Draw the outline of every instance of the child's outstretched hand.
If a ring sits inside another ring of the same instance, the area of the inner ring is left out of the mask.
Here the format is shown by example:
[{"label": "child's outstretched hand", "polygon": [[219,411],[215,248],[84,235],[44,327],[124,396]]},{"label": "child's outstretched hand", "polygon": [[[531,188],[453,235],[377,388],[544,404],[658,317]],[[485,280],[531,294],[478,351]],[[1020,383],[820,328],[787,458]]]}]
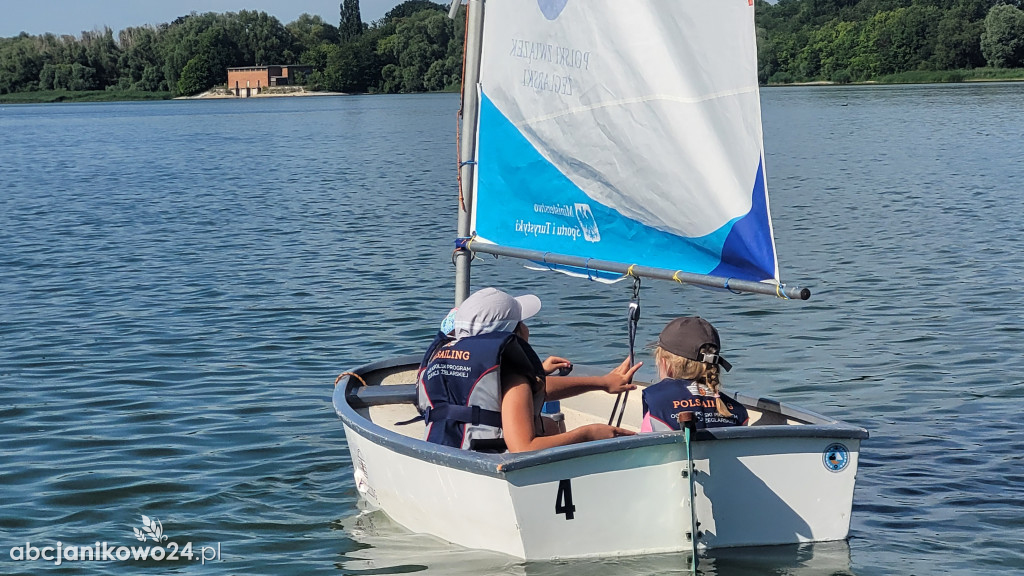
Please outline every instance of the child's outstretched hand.
[{"label": "child's outstretched hand", "polygon": [[630,367],[628,356],[620,365],[610,372],[604,377],[605,390],[611,394],[617,394],[629,390],[634,390],[637,386],[632,383],[632,379],[637,370],[643,365],[643,362],[639,362]]}]

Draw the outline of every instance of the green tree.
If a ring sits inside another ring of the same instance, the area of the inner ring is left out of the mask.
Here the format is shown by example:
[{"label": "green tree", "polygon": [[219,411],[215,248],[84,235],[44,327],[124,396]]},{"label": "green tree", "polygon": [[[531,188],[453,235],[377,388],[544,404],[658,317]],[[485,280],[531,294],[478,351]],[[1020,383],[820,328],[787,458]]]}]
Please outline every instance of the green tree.
[{"label": "green tree", "polygon": [[119,88],[144,91],[156,91],[168,89],[164,81],[162,70],[164,62],[159,50],[157,29],[148,26],[123,29],[119,35],[119,44],[121,48],[121,52],[118,62],[118,67],[120,72]]},{"label": "green tree", "polygon": [[[213,13],[198,14],[194,13],[187,16],[180,17],[167,26],[160,35],[159,50],[163,60],[163,77],[173,93],[178,91],[180,77],[186,65],[199,54],[200,42],[200,36],[208,29],[224,21],[224,17]],[[202,63],[196,63],[190,73],[195,76],[195,67]],[[192,77],[186,85],[191,84],[196,78]]]},{"label": "green tree", "polygon": [[355,39],[363,33],[364,29],[364,25],[361,18],[359,0],[344,0],[340,5],[340,17],[339,30],[340,38],[343,43],[351,41]]},{"label": "green tree", "polygon": [[868,21],[868,31],[866,37],[870,46],[877,54],[878,68],[875,74],[892,74],[922,68],[922,64],[931,58],[933,46],[930,39],[934,36],[932,31],[940,19],[938,8],[927,6],[911,6],[890,11],[878,13]]},{"label": "green tree", "polygon": [[230,66],[261,65],[277,65],[294,63],[296,56],[294,49],[294,36],[277,18],[262,12],[244,10],[236,14],[229,13],[225,15],[224,25],[231,43],[238,48],[235,52],[227,55],[224,59],[232,62]]},{"label": "green tree", "polygon": [[206,90],[215,84],[216,80],[214,69],[214,65],[206,54],[200,54],[190,59],[181,72],[177,82],[177,93],[184,95],[192,95],[200,93]]},{"label": "green tree", "polygon": [[437,3],[427,0],[407,0],[398,5],[387,13],[382,20],[386,23],[391,22],[395,22],[398,20],[409,17],[424,10],[432,10],[447,13],[448,8],[446,5]]},{"label": "green tree", "polygon": [[378,50],[393,57],[395,61],[386,65],[382,71],[385,92],[416,92],[426,90],[443,90],[457,80],[460,62],[449,57],[449,46],[454,37],[454,25],[442,11],[424,10],[399,21],[394,34],[381,40]]},{"label": "green tree", "polygon": [[80,43],[84,48],[87,61],[82,64],[95,71],[94,83],[102,88],[116,83],[119,75],[118,62],[120,54],[120,49],[114,40],[112,30],[107,27],[102,30],[82,33]]},{"label": "green tree", "polygon": [[338,28],[324,21],[320,16],[304,13],[295,21],[286,25],[286,29],[292,36],[296,52],[300,54],[317,47],[324,43],[335,44],[340,44],[340,36]]},{"label": "green tree", "polygon": [[34,38],[23,33],[17,37],[9,39],[0,39],[0,94],[15,92],[29,91],[37,89],[41,71],[45,63],[45,59],[38,43]]},{"label": "green tree", "polygon": [[984,21],[984,31],[981,36],[981,50],[986,60],[990,66],[1000,68],[1010,68],[1024,66],[1024,11],[1012,6],[1003,4],[992,7]]},{"label": "green tree", "polygon": [[935,29],[935,49],[932,57],[934,69],[942,70],[968,69],[983,66],[985,62],[981,51],[980,38],[984,28],[983,21],[975,18],[972,6],[955,6],[943,14]]}]

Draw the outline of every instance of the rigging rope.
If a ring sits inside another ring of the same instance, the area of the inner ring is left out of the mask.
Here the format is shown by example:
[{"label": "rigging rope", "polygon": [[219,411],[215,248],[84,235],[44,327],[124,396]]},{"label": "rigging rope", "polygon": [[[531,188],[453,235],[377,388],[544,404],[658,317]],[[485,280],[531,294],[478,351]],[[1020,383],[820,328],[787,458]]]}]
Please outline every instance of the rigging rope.
[{"label": "rigging rope", "polygon": [[[460,80],[460,107],[457,113],[456,130],[457,180],[459,191],[459,203],[462,211],[467,211],[464,199],[462,178],[461,171],[463,165],[461,157],[461,129],[464,105],[464,80]],[[468,15],[469,10],[468,4],[465,11],[464,34],[463,46],[465,46],[468,37],[469,21]],[[460,79],[465,79],[466,50],[463,49],[462,65]]]},{"label": "rigging rope", "polygon": [[[631,266],[627,274],[634,277],[633,290],[633,295],[629,303],[627,313],[627,318],[629,347],[628,364],[631,369],[635,363],[635,341],[638,323],[640,318],[640,277],[631,275],[633,266]],[[624,392],[617,395],[608,423],[610,426],[614,420],[615,426],[620,427],[625,412],[629,393],[629,389]],[[618,410],[618,418],[615,417]]]},{"label": "rigging rope", "polygon": [[360,382],[363,387],[367,386],[366,381],[359,375],[355,373],[351,372],[343,372],[335,379],[334,386],[336,387],[341,379],[346,376],[354,377]]}]

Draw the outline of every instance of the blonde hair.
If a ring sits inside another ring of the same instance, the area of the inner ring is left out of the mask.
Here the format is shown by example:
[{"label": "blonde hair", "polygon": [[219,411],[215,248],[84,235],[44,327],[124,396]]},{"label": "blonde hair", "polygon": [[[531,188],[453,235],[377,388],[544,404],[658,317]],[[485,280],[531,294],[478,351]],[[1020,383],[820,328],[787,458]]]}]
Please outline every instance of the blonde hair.
[{"label": "blonde hair", "polygon": [[719,395],[721,386],[719,366],[689,359],[672,353],[659,346],[655,348],[655,358],[659,365],[663,362],[669,373],[665,375],[672,378],[691,380],[700,388],[710,391],[715,396],[717,412],[722,416],[731,417],[732,415]]}]

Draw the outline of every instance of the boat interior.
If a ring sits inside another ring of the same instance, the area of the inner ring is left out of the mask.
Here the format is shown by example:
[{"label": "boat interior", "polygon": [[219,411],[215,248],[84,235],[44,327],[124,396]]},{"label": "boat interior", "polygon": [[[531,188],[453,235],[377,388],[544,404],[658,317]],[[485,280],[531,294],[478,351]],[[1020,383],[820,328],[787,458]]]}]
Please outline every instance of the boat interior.
[{"label": "boat interior", "polygon": [[[378,426],[410,438],[423,439],[424,426],[416,407],[416,365],[401,365],[370,370],[360,374],[362,381],[355,379],[349,383],[348,402],[356,412]],[[616,396],[599,390],[560,401],[560,407],[566,431],[591,423],[607,423],[616,403]],[[749,426],[780,425],[804,425],[813,423],[792,415],[784,415],[778,403],[768,400],[751,398],[729,393],[744,404],[749,412]],[[641,389],[637,389],[628,394],[620,427],[639,432],[642,415]],[[642,388],[649,383],[636,382]],[[576,372],[588,373],[585,368]]]}]

